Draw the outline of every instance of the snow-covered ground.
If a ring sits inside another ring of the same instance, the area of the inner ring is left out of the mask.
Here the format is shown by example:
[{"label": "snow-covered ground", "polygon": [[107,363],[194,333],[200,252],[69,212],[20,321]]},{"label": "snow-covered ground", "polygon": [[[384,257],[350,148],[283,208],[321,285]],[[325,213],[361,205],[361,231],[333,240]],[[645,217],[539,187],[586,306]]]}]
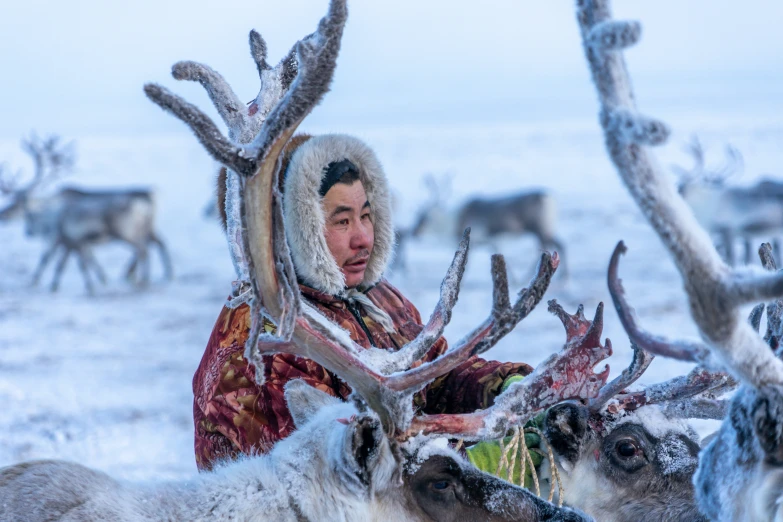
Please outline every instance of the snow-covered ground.
[{"label": "snow-covered ground", "polygon": [[[149,290],[137,293],[119,278],[131,254],[121,246],[105,246],[96,253],[111,279],[93,298],[87,297],[74,261],[68,266],[59,294],[47,292],[51,269],[38,290],[27,286],[43,245],[25,239],[20,222],[0,224],[0,399],[5,413],[0,417],[0,466],[28,459],[53,457],[71,459],[124,478],[182,477],[193,472],[191,379],[234,274],[218,224],[202,218],[202,210],[211,196],[215,167],[186,129],[174,136],[114,137],[78,136],[79,167],[68,181],[91,186],[151,185],[156,188],[159,206],[158,226],[172,253],[176,276],[172,283],[162,282],[160,264],[154,264],[155,282]],[[452,207],[472,193],[497,194],[532,186],[548,187],[559,199],[559,233],[566,245],[571,278],[567,283],[557,279],[547,294],[572,311],[582,302],[590,315],[600,301],[608,302],[605,278],[606,263],[617,241],[624,238],[630,250],[621,263],[621,276],[645,327],[665,335],[695,336],[675,268],[623,189],[606,156],[596,120],[558,123],[479,126],[313,129],[348,131],[365,139],[378,151],[400,200],[398,221],[405,225],[428,195],[419,178],[425,173],[453,173]],[[669,145],[659,150],[662,165],[690,163],[680,146],[696,131],[707,146],[708,161],[721,162],[723,144],[731,142],[745,154],[746,174],[736,182],[745,183],[768,172],[783,177],[783,115],[760,118],[730,116],[690,117],[679,113]],[[436,301],[440,280],[455,247],[449,238],[426,237],[412,243],[407,251],[409,272],[390,277],[426,316]],[[564,330],[543,304],[487,355],[492,358],[536,363],[562,346]],[[484,319],[490,306],[489,247],[477,246],[472,251],[463,290],[446,337],[456,339]],[[533,239],[508,239],[499,246],[522,283],[528,280],[538,255]],[[631,353],[612,306],[608,306],[604,335],[612,340],[616,352],[611,361],[613,375],[627,364]],[[657,382],[688,370],[688,366],[658,359],[641,382]],[[0,156],[14,165],[30,168],[15,141],[1,141]]]}]

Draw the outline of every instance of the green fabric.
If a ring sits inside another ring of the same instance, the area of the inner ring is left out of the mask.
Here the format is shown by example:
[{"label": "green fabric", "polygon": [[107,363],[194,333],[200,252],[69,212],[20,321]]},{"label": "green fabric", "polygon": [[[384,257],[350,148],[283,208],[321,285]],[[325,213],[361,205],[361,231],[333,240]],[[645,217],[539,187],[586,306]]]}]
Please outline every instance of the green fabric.
[{"label": "green fabric", "polygon": [[[501,457],[501,448],[499,442],[497,440],[480,442],[465,449],[470,462],[479,469],[493,475],[497,473]],[[525,443],[528,450],[541,448],[541,441],[539,435],[534,433],[525,433]],[[518,449],[512,477],[514,483],[519,484],[522,465],[521,459],[524,457]],[[541,428],[544,420],[544,411],[527,422],[525,427],[532,427]],[[522,375],[513,375],[506,379],[501,388],[501,393],[505,391],[510,385],[523,379]],[[531,488],[533,484],[532,479],[532,474],[529,464],[526,464],[524,484],[526,488]],[[543,460],[543,456],[534,451],[530,451],[531,458],[535,467],[539,466]],[[506,479],[508,475],[508,469],[504,466],[500,472],[500,477]],[[504,438],[504,445],[508,445],[513,438],[509,436]],[[511,448],[509,456],[514,452]]]},{"label": "green fabric", "polygon": [[524,376],[516,374],[506,378],[501,388],[501,393],[505,392],[510,385],[516,382],[520,381],[524,379]]},{"label": "green fabric", "polygon": [[[470,462],[479,469],[495,476],[501,457],[501,449],[498,441],[483,441],[465,449]],[[517,451],[512,480],[515,484],[520,484],[521,464],[522,453]],[[540,446],[540,439],[538,435],[534,433],[525,433],[525,442],[528,449]],[[529,488],[533,485],[530,466],[526,462],[525,477],[525,487]],[[538,467],[542,461],[543,457],[536,452],[532,451],[530,453],[534,466]],[[505,480],[508,476],[508,469],[504,466],[501,470],[499,476]],[[506,445],[511,441],[512,437],[507,437],[503,439]]]}]

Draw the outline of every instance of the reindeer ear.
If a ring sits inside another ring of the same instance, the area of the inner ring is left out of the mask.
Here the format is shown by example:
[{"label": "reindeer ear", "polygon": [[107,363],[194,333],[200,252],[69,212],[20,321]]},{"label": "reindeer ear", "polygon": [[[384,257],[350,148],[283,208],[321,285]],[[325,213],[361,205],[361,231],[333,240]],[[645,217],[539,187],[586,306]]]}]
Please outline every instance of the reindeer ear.
[{"label": "reindeer ear", "polygon": [[339,399],[335,398],[326,393],[319,390],[300,379],[296,379],[288,382],[285,386],[285,398],[295,424],[299,428],[303,427],[310,419],[316,415],[318,411],[325,407],[342,403]]}]

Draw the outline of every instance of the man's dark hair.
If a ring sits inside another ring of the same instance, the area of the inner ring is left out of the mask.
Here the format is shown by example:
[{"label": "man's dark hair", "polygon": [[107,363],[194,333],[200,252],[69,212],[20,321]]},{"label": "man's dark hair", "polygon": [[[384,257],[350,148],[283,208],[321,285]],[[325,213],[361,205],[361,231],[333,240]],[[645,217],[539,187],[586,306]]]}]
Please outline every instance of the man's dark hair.
[{"label": "man's dark hair", "polygon": [[348,159],[334,162],[328,164],[325,169],[325,174],[321,182],[319,190],[319,194],[322,198],[335,184],[340,183],[350,185],[360,178],[358,168]]}]

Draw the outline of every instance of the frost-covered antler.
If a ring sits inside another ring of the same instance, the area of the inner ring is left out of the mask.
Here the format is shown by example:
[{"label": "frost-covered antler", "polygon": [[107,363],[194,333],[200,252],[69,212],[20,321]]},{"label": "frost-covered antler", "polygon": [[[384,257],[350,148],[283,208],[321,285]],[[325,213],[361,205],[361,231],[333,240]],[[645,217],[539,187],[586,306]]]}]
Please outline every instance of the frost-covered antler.
[{"label": "frost-covered antler", "polygon": [[635,22],[618,22],[611,19],[607,0],[580,0],[577,5],[577,15],[585,51],[599,96],[601,107],[600,117],[608,151],[621,177],[642,211],[672,255],[683,278],[693,318],[710,349],[705,351],[692,343],[664,343],[660,338],[642,347],[655,353],[680,359],[724,366],[742,380],[755,385],[783,384],[783,365],[739,314],[739,307],[743,304],[783,296],[783,274],[762,274],[745,270],[733,270],[724,263],[714,248],[708,235],[697,223],[691,211],[666,178],[645,146],[663,144],[669,133],[664,123],[640,115],[636,109],[628,75],[621,50],[637,42],[640,34],[640,25]]},{"label": "frost-covered antler", "polygon": [[[245,145],[254,139],[271,111],[287,93],[298,72],[296,44],[274,68],[267,63],[267,49],[265,41],[259,33],[252,29],[249,35],[250,52],[258,71],[260,82],[259,92],[255,99],[247,105],[242,103],[226,80],[217,72],[208,66],[197,62],[183,60],[172,67],[172,76],[179,80],[198,81],[205,89],[228,129],[229,140]],[[226,178],[226,234],[238,281],[228,305],[234,307],[249,301],[250,293],[245,287],[250,278],[248,245],[242,241],[241,224],[241,192],[244,188],[244,178],[229,168]],[[305,37],[303,41],[317,37],[315,33]]]},{"label": "frost-covered antler", "polygon": [[[493,256],[492,269],[494,304],[488,319],[440,358],[412,369],[410,365],[427,352],[442,333],[454,306],[467,255],[468,239],[466,235],[442,286],[441,301],[428,324],[417,338],[397,353],[386,356],[376,368],[379,352],[365,350],[354,343],[345,332],[329,321],[301,298],[285,237],[278,180],[280,154],[300,123],[327,91],[333,74],[346,14],[345,0],[332,0],[329,11],[314,34],[295,44],[297,73],[284,97],[272,108],[256,136],[246,145],[236,145],[222,135],[208,118],[195,107],[158,86],[148,85],[144,88],[151,99],[187,123],[213,157],[247,179],[241,195],[243,241],[247,243],[251,261],[250,277],[253,290],[251,331],[246,346],[246,357],[256,365],[258,380],[263,381],[262,347],[311,359],[337,374],[380,416],[388,433],[404,438],[419,431],[435,434],[452,433],[469,437],[498,436],[503,426],[514,420],[525,421],[516,410],[495,408],[494,415],[508,418],[491,420],[493,425],[483,428],[480,422],[473,422],[468,430],[444,431],[440,419],[422,418],[412,427],[411,396],[429,383],[473,356],[487,350],[518,324],[540,301],[558,264],[557,255],[543,254],[536,275],[528,288],[524,289],[513,304],[509,297],[505,266],[502,256]],[[548,394],[559,398],[590,398],[605,380],[605,373],[596,377],[591,368],[607,355],[600,347],[582,348],[578,360],[555,358],[539,372],[562,387],[562,391]],[[520,411],[522,402],[539,399],[530,395],[526,387],[511,387],[499,402]],[[277,327],[275,335],[263,333],[262,314],[272,318]]]},{"label": "frost-covered antler", "polygon": [[704,149],[698,137],[693,136],[691,140],[685,147],[685,151],[694,158],[694,166],[690,170],[677,165],[670,166],[677,174],[681,186],[694,182],[706,183],[717,186],[723,186],[726,182],[726,180],[741,171],[744,163],[742,155],[737,148],[729,144],[725,148],[726,162],[719,168],[707,170],[705,166]]},{"label": "frost-covered antler", "polygon": [[[726,416],[717,435],[701,453],[694,481],[700,510],[712,520],[770,520],[783,517],[783,490],[780,479],[783,467],[783,363],[739,312],[743,304],[777,299],[783,296],[783,273],[729,268],[715,250],[706,231],[700,227],[684,201],[666,180],[646,146],[661,144],[669,133],[662,123],[637,114],[628,76],[621,50],[637,41],[640,33],[639,23],[611,21],[608,0],[578,0],[577,15],[585,52],[599,96],[601,108],[600,118],[609,154],[630,193],[671,254],[683,280],[692,315],[705,344],[673,342],[647,335],[641,336],[650,343],[643,347],[657,354],[726,369],[743,384],[732,399]],[[751,321],[758,321],[758,313],[751,313]],[[628,331],[633,339],[641,333]]]},{"label": "frost-covered antler", "polygon": [[[673,343],[653,335],[643,329],[638,325],[634,309],[628,302],[618,272],[620,256],[628,250],[621,240],[616,247],[612,255],[607,272],[607,283],[613,302],[624,328],[629,335],[634,352],[634,359],[630,368],[603,390],[600,396],[590,403],[591,410],[596,411],[605,407],[609,413],[618,413],[623,410],[631,411],[645,405],[666,403],[672,414],[687,413],[700,418],[722,418],[725,411],[725,404],[721,403],[723,409],[715,407],[714,398],[734,389],[739,384],[727,373],[710,371],[698,366],[687,376],[674,378],[669,381],[651,386],[642,391],[621,393],[640,377],[655,357],[651,352],[666,353],[696,352],[701,353],[709,352],[707,346],[700,343],[686,342]],[[699,406],[703,407],[705,411],[699,411]]]}]

